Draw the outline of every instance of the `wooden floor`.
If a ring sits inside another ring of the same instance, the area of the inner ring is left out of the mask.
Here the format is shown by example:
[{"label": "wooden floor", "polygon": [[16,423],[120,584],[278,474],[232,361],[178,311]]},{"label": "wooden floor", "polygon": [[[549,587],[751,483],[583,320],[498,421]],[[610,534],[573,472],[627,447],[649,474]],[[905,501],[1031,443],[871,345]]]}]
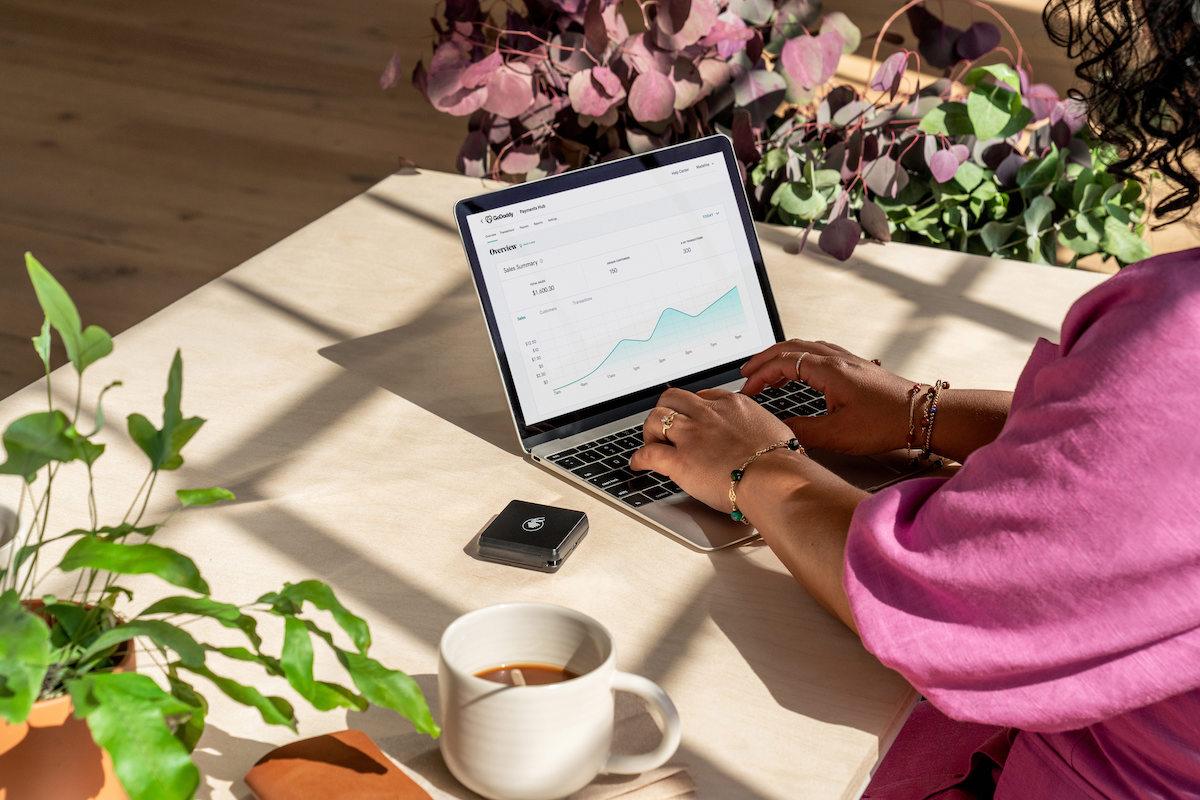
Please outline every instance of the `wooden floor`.
[{"label": "wooden floor", "polygon": [[[435,113],[406,82],[391,94],[379,91],[378,74],[398,45],[406,74],[429,46],[429,0],[209,0],[205,2],[111,0],[102,4],[84,0],[0,0],[0,338],[0,397],[37,377],[37,362],[28,342],[42,320],[24,275],[21,253],[30,249],[65,282],[86,320],[119,332],[270,245],[386,175],[405,157],[429,168],[450,169],[466,122]],[[1070,71],[1040,33],[1037,5],[1028,0],[1008,0],[1002,5],[1034,54],[1039,77],[1063,85]],[[825,7],[846,10],[870,34],[897,4],[883,0],[830,0]],[[354,265],[330,263],[331,280]]]}]

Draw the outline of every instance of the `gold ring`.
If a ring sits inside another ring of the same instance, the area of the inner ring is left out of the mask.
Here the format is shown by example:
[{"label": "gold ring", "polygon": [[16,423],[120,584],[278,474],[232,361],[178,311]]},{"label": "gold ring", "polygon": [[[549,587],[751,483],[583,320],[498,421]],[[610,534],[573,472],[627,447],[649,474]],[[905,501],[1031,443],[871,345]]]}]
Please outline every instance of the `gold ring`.
[{"label": "gold ring", "polygon": [[871,359],[870,362],[871,363],[878,366],[881,366],[881,360],[879,359]]},{"label": "gold ring", "polygon": [[667,438],[667,432],[672,426],[674,422],[674,418],[678,415],[679,411],[672,411],[661,418],[663,438]]},{"label": "gold ring", "polygon": [[801,367],[801,363],[804,357],[809,354],[806,352],[801,352],[796,359],[795,363],[796,379],[798,381],[803,382],[800,371]]}]

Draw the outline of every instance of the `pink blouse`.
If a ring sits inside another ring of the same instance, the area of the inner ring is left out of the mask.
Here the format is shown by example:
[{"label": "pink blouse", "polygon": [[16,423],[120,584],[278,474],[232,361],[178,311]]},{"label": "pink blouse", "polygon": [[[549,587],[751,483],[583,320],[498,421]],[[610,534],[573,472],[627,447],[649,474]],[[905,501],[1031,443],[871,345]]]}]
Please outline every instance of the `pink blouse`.
[{"label": "pink blouse", "polygon": [[997,440],[972,454],[956,476],[910,480],[863,501],[853,519],[846,550],[844,584],[865,646],[953,719],[1020,728],[998,785],[997,800],[1200,797],[1200,253],[1199,249],[1158,257],[1127,268],[1080,299],[1064,319],[1059,346],[1040,339],[1018,382],[1007,423]]}]

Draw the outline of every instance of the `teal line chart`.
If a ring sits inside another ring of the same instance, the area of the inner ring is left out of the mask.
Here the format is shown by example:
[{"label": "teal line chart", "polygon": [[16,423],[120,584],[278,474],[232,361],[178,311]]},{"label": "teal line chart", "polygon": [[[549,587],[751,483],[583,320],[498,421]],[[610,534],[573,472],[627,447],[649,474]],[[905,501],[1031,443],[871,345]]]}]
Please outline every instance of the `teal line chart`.
[{"label": "teal line chart", "polygon": [[633,360],[678,343],[715,332],[727,330],[730,324],[744,319],[738,288],[733,286],[695,315],[671,307],[664,308],[648,336],[644,338],[621,338],[601,361],[589,372],[553,389],[558,391],[585,380],[606,366],[621,361]]}]

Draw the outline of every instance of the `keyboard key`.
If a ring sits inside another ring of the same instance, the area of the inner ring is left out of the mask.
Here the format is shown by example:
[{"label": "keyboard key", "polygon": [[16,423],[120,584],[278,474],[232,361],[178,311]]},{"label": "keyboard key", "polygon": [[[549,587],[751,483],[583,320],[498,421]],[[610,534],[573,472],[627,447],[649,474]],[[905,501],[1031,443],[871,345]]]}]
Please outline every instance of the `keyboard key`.
[{"label": "keyboard key", "polygon": [[682,493],[682,489],[678,484],[673,481],[669,481],[662,486],[674,494]]},{"label": "keyboard key", "polygon": [[635,476],[629,469],[615,469],[598,476],[592,478],[588,481],[600,488],[605,489],[628,480]]},{"label": "keyboard key", "polygon": [[629,459],[622,455],[606,457],[600,462],[611,469],[621,469],[629,466]]},{"label": "keyboard key", "polygon": [[791,408],[780,401],[772,401],[764,404],[764,407],[777,414],[781,414],[788,413]]},{"label": "keyboard key", "polygon": [[628,482],[634,491],[643,491],[657,485],[657,481],[649,475],[639,475]]},{"label": "keyboard key", "polygon": [[602,462],[594,462],[596,463],[585,464],[572,470],[575,475],[585,479],[590,479],[610,471],[610,468]]},{"label": "keyboard key", "polygon": [[609,494],[619,499],[623,498],[634,493],[634,490],[628,481],[607,488],[605,491]]},{"label": "keyboard key", "polygon": [[598,444],[606,443],[614,440],[618,438],[618,434],[612,434],[600,438],[595,441]]},{"label": "keyboard key", "polygon": [[597,446],[595,450],[605,456],[611,456],[620,454],[620,449],[614,444],[610,442]]},{"label": "keyboard key", "polygon": [[636,493],[627,496],[622,499],[627,504],[633,507],[640,507],[649,504],[652,499],[641,493]]},{"label": "keyboard key", "polygon": [[571,448],[549,456],[548,461],[556,462],[566,457],[574,455],[578,450],[578,448]]},{"label": "keyboard key", "polygon": [[670,480],[667,476],[656,472],[650,471],[652,472],[645,473],[660,483],[664,483]]},{"label": "keyboard key", "polygon": [[659,500],[669,497],[672,493],[663,486],[656,486],[645,490],[644,494],[652,500]]},{"label": "keyboard key", "polygon": [[638,439],[631,436],[627,436],[614,443],[623,450],[627,452],[642,446],[643,442],[641,439]]},{"label": "keyboard key", "polygon": [[761,405],[765,405],[773,399],[764,394],[760,393],[751,397],[757,403]]},{"label": "keyboard key", "polygon": [[555,463],[559,466],[563,467],[563,468],[572,470],[585,464],[586,463],[572,456],[559,459]]},{"label": "keyboard key", "polygon": [[761,393],[771,399],[777,399],[783,397],[785,393],[784,391],[778,388],[768,386],[763,389]]},{"label": "keyboard key", "polygon": [[579,453],[576,457],[580,460],[586,463],[592,463],[600,460],[605,457],[600,453],[594,450],[587,450]]}]

